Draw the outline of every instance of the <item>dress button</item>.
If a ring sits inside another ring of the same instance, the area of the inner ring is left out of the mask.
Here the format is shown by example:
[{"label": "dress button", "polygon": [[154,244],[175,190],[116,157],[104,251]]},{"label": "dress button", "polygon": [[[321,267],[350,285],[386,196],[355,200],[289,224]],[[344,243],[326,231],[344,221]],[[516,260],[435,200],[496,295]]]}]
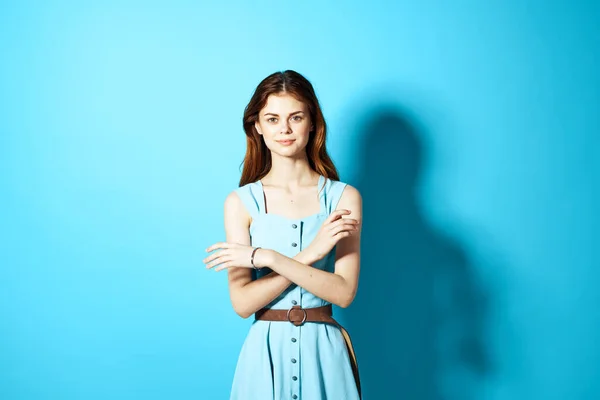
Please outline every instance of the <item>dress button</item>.
[{"label": "dress button", "polygon": [[292,247],[297,247],[297,243],[294,242],[290,245],[292,245]]},{"label": "dress button", "polygon": [[294,394],[292,397],[292,399],[295,399],[293,400],[297,399],[297,395]]},{"label": "dress button", "polygon": [[297,305],[297,301],[296,300],[292,300],[291,302],[293,305]]},{"label": "dress button", "polygon": [[292,358],[291,361],[292,363],[296,363],[296,359],[294,358]]},{"label": "dress button", "polygon": [[292,228],[295,229],[297,228],[297,225],[296,224],[292,224]]},{"label": "dress button", "polygon": [[291,340],[294,344],[296,342],[296,338],[291,338]]},{"label": "dress button", "polygon": [[298,378],[295,376],[294,377],[293,375],[292,380],[297,381]]}]

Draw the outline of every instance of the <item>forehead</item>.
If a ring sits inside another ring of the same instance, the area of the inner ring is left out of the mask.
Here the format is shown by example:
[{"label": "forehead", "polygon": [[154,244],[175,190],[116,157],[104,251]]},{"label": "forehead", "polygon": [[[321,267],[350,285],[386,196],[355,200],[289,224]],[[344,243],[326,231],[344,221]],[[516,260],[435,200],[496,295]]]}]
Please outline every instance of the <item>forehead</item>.
[{"label": "forehead", "polygon": [[268,97],[266,104],[262,111],[265,112],[283,113],[288,112],[303,111],[307,110],[305,103],[297,99],[293,96],[289,94],[285,93],[279,94],[273,94]]}]

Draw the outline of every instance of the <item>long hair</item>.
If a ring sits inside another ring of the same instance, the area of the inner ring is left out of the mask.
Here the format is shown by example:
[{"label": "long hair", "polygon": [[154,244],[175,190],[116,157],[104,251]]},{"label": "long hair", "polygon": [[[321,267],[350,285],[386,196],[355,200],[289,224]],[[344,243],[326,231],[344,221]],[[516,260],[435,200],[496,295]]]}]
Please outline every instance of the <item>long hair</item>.
[{"label": "long hair", "polygon": [[244,111],[243,120],[243,126],[247,141],[247,148],[243,163],[243,168],[239,186],[254,182],[264,177],[269,171],[272,164],[270,151],[257,131],[255,126],[260,110],[265,106],[270,95],[284,93],[290,94],[307,105],[314,129],[310,134],[306,148],[306,152],[310,167],[321,175],[332,180],[339,180],[338,172],[326,150],[326,123],[312,84],[302,75],[292,70],[273,73],[260,82]]}]

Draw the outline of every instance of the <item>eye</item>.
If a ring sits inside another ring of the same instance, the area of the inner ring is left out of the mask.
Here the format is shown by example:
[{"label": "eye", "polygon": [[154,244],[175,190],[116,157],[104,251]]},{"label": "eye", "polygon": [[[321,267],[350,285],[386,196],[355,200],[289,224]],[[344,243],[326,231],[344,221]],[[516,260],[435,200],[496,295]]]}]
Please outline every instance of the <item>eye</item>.
[{"label": "eye", "polygon": [[293,120],[296,121],[301,121],[303,119],[302,116],[297,115],[293,117]]},{"label": "eye", "polygon": [[277,122],[275,121],[278,120],[274,117],[270,117],[272,118],[268,118],[267,121],[271,123]]}]

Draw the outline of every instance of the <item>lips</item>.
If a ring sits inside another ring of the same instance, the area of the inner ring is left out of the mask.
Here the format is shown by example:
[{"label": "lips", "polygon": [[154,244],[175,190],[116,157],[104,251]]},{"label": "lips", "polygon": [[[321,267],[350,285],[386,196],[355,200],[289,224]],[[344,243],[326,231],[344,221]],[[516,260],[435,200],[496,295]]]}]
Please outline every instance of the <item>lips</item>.
[{"label": "lips", "polygon": [[284,140],[282,141],[277,141],[278,143],[282,145],[287,146],[291,145],[296,140]]}]

